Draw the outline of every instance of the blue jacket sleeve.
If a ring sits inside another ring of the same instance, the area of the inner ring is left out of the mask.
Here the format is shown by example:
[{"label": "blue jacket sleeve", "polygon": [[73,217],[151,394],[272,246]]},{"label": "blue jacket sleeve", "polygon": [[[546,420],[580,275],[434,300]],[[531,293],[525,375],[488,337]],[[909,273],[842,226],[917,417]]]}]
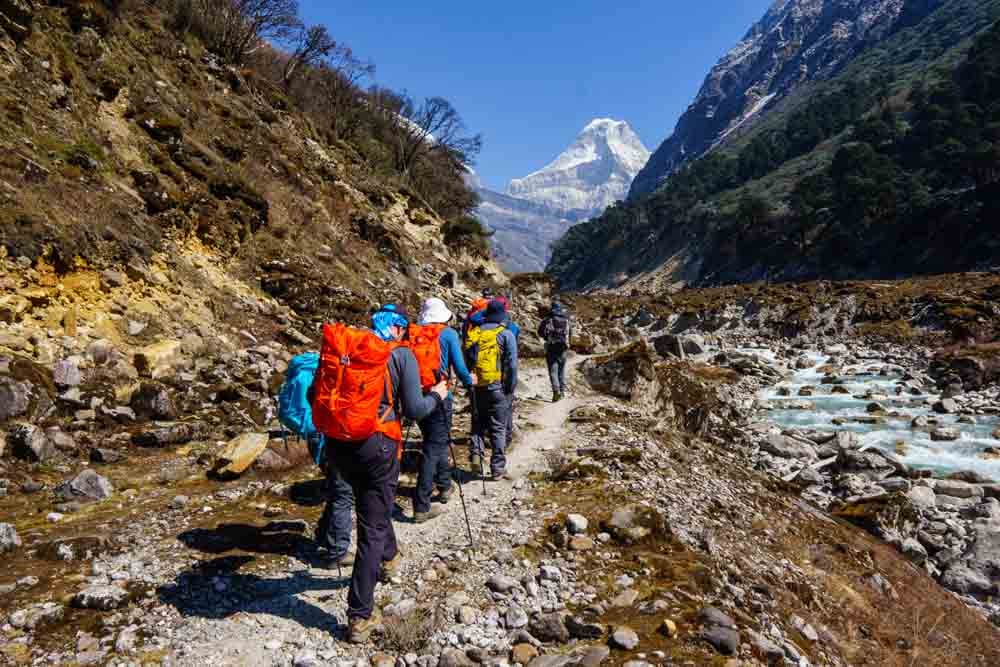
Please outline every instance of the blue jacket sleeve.
[{"label": "blue jacket sleeve", "polygon": [[502,352],[502,364],[503,390],[505,394],[510,395],[514,393],[518,383],[518,357],[517,340],[513,332],[508,329],[501,334],[504,341]]},{"label": "blue jacket sleeve", "polygon": [[443,330],[439,339],[442,350],[442,370],[447,371],[449,366],[455,373],[461,383],[467,388],[471,387],[472,383],[472,378],[465,362],[458,336],[454,329],[448,328]]}]

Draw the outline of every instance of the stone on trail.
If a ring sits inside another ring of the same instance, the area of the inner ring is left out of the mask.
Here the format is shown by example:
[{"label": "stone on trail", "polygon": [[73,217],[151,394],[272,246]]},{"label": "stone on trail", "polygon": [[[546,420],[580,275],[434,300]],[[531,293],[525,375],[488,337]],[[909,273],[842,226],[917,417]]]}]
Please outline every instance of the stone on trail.
[{"label": "stone on trail", "polygon": [[713,626],[702,631],[700,637],[711,645],[722,655],[734,655],[738,652],[740,644],[740,633],[734,629],[718,626]]},{"label": "stone on trail", "polygon": [[998,428],[991,433],[991,438],[993,439],[1000,440],[1000,428]]},{"label": "stone on trail", "polygon": [[246,433],[231,440],[218,456],[214,472],[220,476],[238,476],[251,466],[260,454],[266,449],[269,439],[266,434],[254,433]]},{"label": "stone on trail", "polygon": [[566,529],[572,534],[577,535],[586,533],[588,528],[589,523],[585,516],[578,514],[569,514],[566,519]]},{"label": "stone on trail", "polygon": [[104,500],[114,493],[114,489],[110,481],[91,469],[85,469],[75,477],[62,483],[55,487],[54,492],[55,496],[63,502],[76,501],[86,502]]},{"label": "stone on trail", "polygon": [[578,660],[579,667],[598,667],[610,657],[610,648],[606,646],[592,646],[579,649],[574,651],[574,655]]},{"label": "stone on trail", "polygon": [[501,574],[496,574],[491,576],[487,582],[487,587],[494,592],[504,594],[519,586],[518,581],[509,576]]},{"label": "stone on trail", "polygon": [[628,543],[636,542],[651,535],[662,535],[668,532],[665,519],[656,509],[641,505],[633,504],[617,509],[605,526],[606,530],[617,540]]},{"label": "stone on trail", "polygon": [[678,630],[676,623],[671,619],[668,618],[663,620],[659,628],[659,632],[668,638],[672,638],[676,637]]},{"label": "stone on trail", "polygon": [[437,667],[473,667],[475,664],[468,656],[465,652],[454,648],[445,649],[441,654]]},{"label": "stone on trail", "polygon": [[102,464],[111,464],[119,462],[123,457],[119,451],[105,448],[95,448],[90,451],[89,457],[91,462]]},{"label": "stone on trail", "polygon": [[698,618],[701,623],[707,626],[717,626],[736,629],[735,621],[729,616],[720,610],[714,607],[703,607],[699,613]]},{"label": "stone on trail", "polygon": [[604,636],[606,629],[602,624],[588,621],[580,617],[571,617],[567,620],[566,624],[571,636],[577,639],[598,639]]},{"label": "stone on trail", "polygon": [[6,553],[12,551],[21,546],[22,543],[14,526],[8,523],[0,523],[0,553]]},{"label": "stone on trail", "polygon": [[784,662],[785,654],[782,648],[772,641],[763,635],[749,629],[748,634],[751,647],[755,653],[769,664],[780,664]]},{"label": "stone on trail", "polygon": [[539,652],[537,648],[527,643],[520,643],[513,646],[511,650],[511,660],[515,663],[523,665],[527,665],[535,658],[539,656]]},{"label": "stone on trail", "polygon": [[528,614],[519,606],[515,604],[511,604],[508,608],[505,619],[507,628],[510,629],[518,629],[526,627],[529,622]]},{"label": "stone on trail", "polygon": [[570,640],[570,634],[566,624],[565,619],[562,614],[554,612],[553,613],[541,614],[532,621],[530,625],[530,631],[533,636],[544,642],[552,642],[565,643]]},{"label": "stone on trail", "polygon": [[16,629],[25,630],[32,630],[61,621],[65,615],[65,608],[61,604],[52,602],[34,604],[27,608],[16,611],[10,615],[7,622]]},{"label": "stone on trail", "polygon": [[639,644],[639,638],[637,633],[631,628],[627,626],[618,626],[613,632],[611,638],[612,644],[616,647],[621,649],[630,651],[635,649]]},{"label": "stone on trail", "polygon": [[184,444],[198,437],[201,431],[199,425],[190,423],[177,423],[164,426],[158,426],[147,430],[134,433],[131,440],[134,445],[142,447],[159,448],[177,444]]},{"label": "stone on trail", "polygon": [[44,462],[53,458],[57,453],[55,446],[47,436],[42,428],[32,424],[24,423],[15,423],[10,430],[8,436],[8,443],[11,448],[12,455],[16,458],[32,462]]},{"label": "stone on trail", "polygon": [[72,604],[75,608],[105,611],[110,611],[124,606],[128,600],[128,592],[118,586],[108,585],[96,585],[85,588],[77,593],[72,600]]},{"label": "stone on trail", "polygon": [[618,594],[610,603],[612,607],[617,607],[621,608],[633,606],[639,599],[639,593],[633,589],[627,589]]},{"label": "stone on trail", "polygon": [[594,549],[596,545],[593,539],[583,535],[575,535],[569,542],[569,549],[572,551],[588,551]]}]

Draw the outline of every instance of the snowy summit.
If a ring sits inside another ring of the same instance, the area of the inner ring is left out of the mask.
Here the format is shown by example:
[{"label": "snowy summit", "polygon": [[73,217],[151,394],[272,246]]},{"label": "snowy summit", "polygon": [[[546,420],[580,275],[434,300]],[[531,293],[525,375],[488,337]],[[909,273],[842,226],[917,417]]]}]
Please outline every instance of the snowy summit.
[{"label": "snowy summit", "polygon": [[568,148],[546,167],[523,178],[512,180],[507,189],[508,195],[560,210],[577,212],[583,217],[599,214],[612,203],[624,199],[635,176],[647,162],[651,154],[627,122],[601,118],[588,123]]}]

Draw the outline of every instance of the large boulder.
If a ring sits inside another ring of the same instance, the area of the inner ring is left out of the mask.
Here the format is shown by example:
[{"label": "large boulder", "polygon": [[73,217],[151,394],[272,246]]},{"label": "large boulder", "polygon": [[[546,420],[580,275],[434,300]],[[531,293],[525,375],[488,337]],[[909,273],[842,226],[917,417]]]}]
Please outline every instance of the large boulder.
[{"label": "large boulder", "polygon": [[57,498],[64,502],[74,501],[83,502],[88,502],[104,500],[114,493],[114,489],[110,481],[91,469],[85,469],[75,477],[62,483],[55,487],[54,493]]},{"label": "large boulder", "polygon": [[950,566],[941,577],[941,584],[951,590],[964,595],[990,596],[994,594],[996,589],[989,577],[959,562]]},{"label": "large boulder", "polygon": [[772,434],[759,445],[763,451],[782,458],[796,459],[815,460],[818,458],[817,452],[812,444],[804,439],[778,434]]},{"label": "large boulder", "polygon": [[582,371],[585,379],[592,388],[600,392],[637,403],[650,405],[655,402],[660,388],[655,367],[655,352],[646,340],[641,340],[609,355],[586,360],[582,366]]},{"label": "large boulder", "polygon": [[214,469],[215,474],[224,477],[238,476],[251,466],[267,447],[269,439],[268,435],[257,433],[245,433],[229,441],[217,458],[216,465]]},{"label": "large boulder", "polygon": [[55,446],[41,427],[26,423],[15,423],[11,428],[8,434],[8,443],[14,457],[32,462],[44,462],[53,458],[58,454]]}]

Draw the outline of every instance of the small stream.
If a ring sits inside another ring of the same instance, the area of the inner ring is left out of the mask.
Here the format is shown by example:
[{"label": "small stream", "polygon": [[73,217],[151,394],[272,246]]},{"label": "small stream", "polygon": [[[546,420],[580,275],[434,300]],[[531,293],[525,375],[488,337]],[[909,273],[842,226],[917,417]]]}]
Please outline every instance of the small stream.
[{"label": "small stream", "polygon": [[[805,355],[813,365],[809,368],[795,371],[790,379],[761,392],[759,398],[771,407],[768,419],[782,428],[811,429],[826,431],[850,431],[858,434],[862,444],[897,454],[909,466],[944,475],[959,471],[972,471],[1000,481],[1000,458],[987,454],[988,448],[1000,448],[1000,440],[991,436],[1000,426],[1000,405],[994,404],[978,411],[990,414],[938,414],[931,408],[941,396],[907,386],[901,369],[877,358],[859,359],[860,363],[844,366],[834,375],[828,375],[830,357],[822,353],[810,352]],[[931,430],[942,427],[956,428],[961,434],[955,441],[932,441]],[[760,349],[745,350],[774,362],[774,352]],[[912,421],[923,416],[930,424],[926,427],[913,427]],[[884,413],[869,413],[871,403],[877,403],[884,408]],[[807,410],[803,401],[811,405]],[[971,418],[976,423],[965,423]]]}]

